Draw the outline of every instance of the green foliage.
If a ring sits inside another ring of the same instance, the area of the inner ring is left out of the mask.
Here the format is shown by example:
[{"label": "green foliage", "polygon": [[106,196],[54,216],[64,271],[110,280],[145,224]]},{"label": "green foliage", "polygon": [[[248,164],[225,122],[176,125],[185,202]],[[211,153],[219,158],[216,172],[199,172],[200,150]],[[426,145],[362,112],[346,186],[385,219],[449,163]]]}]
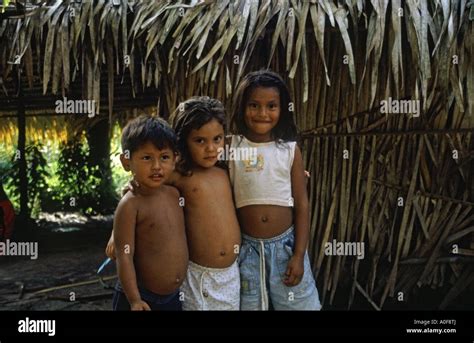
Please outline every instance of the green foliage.
[{"label": "green foliage", "polygon": [[4,13],[5,9],[5,7],[7,7],[11,1],[12,0],[2,0],[2,7],[0,13]]},{"label": "green foliage", "polygon": [[4,182],[7,176],[8,172],[11,168],[11,163],[6,153],[2,152],[1,154],[0,152],[0,182]]},{"label": "green foliage", "polygon": [[[41,196],[47,188],[47,179],[50,175],[47,170],[48,164],[41,151],[43,147],[40,143],[35,145],[30,145],[25,148],[25,155],[27,167],[27,176],[28,184],[27,188],[28,202],[28,206],[32,215],[36,215],[41,209]],[[15,205],[19,204],[20,192],[20,168],[21,156],[19,156],[15,153],[11,160],[10,166],[4,165],[7,169],[5,174],[6,182],[6,188],[11,191],[9,193],[10,199]]]},{"label": "green foliage", "polygon": [[111,148],[111,154],[110,159],[112,175],[112,179],[114,184],[114,189],[116,196],[121,194],[123,188],[130,180],[130,173],[124,170],[121,164],[120,159],[121,148],[120,143],[122,130],[118,124],[115,124],[112,129],[112,135],[110,144]]},{"label": "green foliage", "polygon": [[98,166],[88,167],[88,153],[87,148],[81,140],[74,140],[66,143],[61,147],[57,167],[57,174],[59,181],[58,186],[53,189],[53,199],[59,203],[59,209],[69,211],[74,211],[78,210],[87,214],[92,214],[101,210],[101,204],[96,200],[100,198],[101,189],[100,188],[101,180],[99,176],[100,171]]},{"label": "green foliage", "polygon": [[87,166],[87,152],[82,142],[77,140],[65,143],[60,149],[60,153],[58,161],[58,174],[60,181],[59,188],[66,191],[70,196],[76,196],[82,193],[86,193],[92,189],[93,189],[93,185],[88,184],[84,185],[84,181],[88,181],[89,173]]},{"label": "green foliage", "polygon": [[[88,215],[99,213],[113,213],[122,189],[129,179],[129,174],[123,170],[119,160],[120,148],[120,129],[117,124],[113,129],[110,161],[102,161],[104,165],[110,162],[111,170],[111,175],[107,175],[109,169],[98,165],[91,165],[88,143],[84,136],[77,137],[75,140],[64,143],[46,141],[43,145],[30,142],[26,149],[29,208],[32,217],[36,217],[41,211],[47,212],[64,211],[81,212]],[[20,205],[19,170],[19,156],[15,155],[17,147],[0,143],[0,179],[9,198],[18,212]]]}]

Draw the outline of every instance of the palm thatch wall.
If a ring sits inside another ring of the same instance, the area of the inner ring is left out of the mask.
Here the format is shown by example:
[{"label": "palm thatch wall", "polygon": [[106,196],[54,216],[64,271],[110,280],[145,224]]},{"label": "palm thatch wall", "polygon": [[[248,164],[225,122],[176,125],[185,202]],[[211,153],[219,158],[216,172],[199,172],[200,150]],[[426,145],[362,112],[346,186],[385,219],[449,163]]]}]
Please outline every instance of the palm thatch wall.
[{"label": "palm thatch wall", "polygon": [[[315,274],[325,303],[332,303],[338,290],[344,294],[350,307],[356,294],[361,295],[376,309],[382,308],[389,296],[406,303],[423,286],[446,289],[440,308],[444,308],[474,283],[473,257],[474,253],[474,61],[474,3],[463,0],[379,0],[331,0],[139,1],[115,0],[51,1],[32,1],[26,9],[26,18],[3,18],[0,22],[0,74],[5,85],[20,66],[30,86],[41,83],[44,93],[68,95],[74,80],[80,80],[84,99],[93,99],[114,118],[115,77],[129,77],[130,92],[135,96],[150,88],[155,89],[158,112],[165,117],[184,99],[199,94],[214,96],[222,100],[230,111],[235,86],[246,72],[267,66],[282,74],[289,84],[294,100],[297,123],[302,135],[306,168],[310,171],[311,236],[310,249]],[[365,258],[361,261],[352,256],[326,256],[324,246],[334,239],[341,242],[365,242]],[[420,113],[382,114],[380,108],[381,101],[389,98],[421,101]],[[101,90],[100,83],[105,79],[108,85]]]}]

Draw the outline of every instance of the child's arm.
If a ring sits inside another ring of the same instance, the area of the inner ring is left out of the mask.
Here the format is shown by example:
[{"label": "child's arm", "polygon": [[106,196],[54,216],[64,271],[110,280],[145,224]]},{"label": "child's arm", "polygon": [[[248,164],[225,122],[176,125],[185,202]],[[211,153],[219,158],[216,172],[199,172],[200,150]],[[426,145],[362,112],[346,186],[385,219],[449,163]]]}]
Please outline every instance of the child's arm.
[{"label": "child's arm", "polygon": [[[117,259],[116,258],[114,243],[114,230],[112,230],[110,237],[105,250],[106,256],[113,260]],[[122,199],[130,190],[133,194],[138,186],[138,185],[134,180],[130,180],[124,188],[123,186],[122,193]]]},{"label": "child's arm", "polygon": [[117,208],[115,215],[113,233],[115,253],[117,257],[117,269],[120,282],[130,304],[132,310],[151,310],[146,302],[142,301],[140,294],[138,290],[136,275],[134,264],[135,230],[137,210],[132,202],[122,199]]},{"label": "child's arm", "polygon": [[115,260],[116,259],[114,243],[114,230],[113,232],[112,230],[111,235],[107,244],[105,252],[107,257],[108,257],[113,260]]},{"label": "child's arm", "polygon": [[295,242],[294,253],[287,266],[285,284],[288,286],[293,286],[298,284],[302,279],[304,272],[304,258],[309,238],[309,208],[306,187],[306,179],[301,151],[297,145],[295,148],[295,154],[291,174],[292,190],[294,201],[294,215],[295,237]]}]

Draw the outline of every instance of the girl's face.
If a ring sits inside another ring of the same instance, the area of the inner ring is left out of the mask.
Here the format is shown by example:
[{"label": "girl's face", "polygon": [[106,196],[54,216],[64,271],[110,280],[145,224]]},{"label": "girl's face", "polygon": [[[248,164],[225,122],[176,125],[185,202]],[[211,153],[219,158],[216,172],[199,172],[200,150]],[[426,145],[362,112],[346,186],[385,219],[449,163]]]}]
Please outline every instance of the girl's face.
[{"label": "girl's face", "polygon": [[191,130],[191,131],[186,140],[188,149],[195,166],[205,168],[209,168],[214,166],[218,160],[219,148],[223,148],[224,144],[224,128],[215,118],[209,122],[205,124],[200,128]]},{"label": "girl's face", "polygon": [[274,87],[258,87],[252,90],[246,103],[244,119],[248,130],[248,139],[255,142],[268,142],[272,140],[271,133],[272,130],[278,123],[280,116],[281,107],[279,90]]}]

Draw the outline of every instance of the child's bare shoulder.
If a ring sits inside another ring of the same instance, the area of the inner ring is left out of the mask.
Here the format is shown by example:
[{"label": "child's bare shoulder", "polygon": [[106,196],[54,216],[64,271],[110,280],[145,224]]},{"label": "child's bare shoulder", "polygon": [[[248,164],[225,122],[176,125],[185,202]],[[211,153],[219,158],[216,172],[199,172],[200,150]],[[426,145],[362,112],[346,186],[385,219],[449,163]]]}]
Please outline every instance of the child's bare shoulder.
[{"label": "child's bare shoulder", "polygon": [[129,191],[123,195],[119,202],[119,205],[123,204],[124,205],[126,204],[130,206],[131,205],[136,203],[138,199],[137,200],[138,196],[137,195],[130,191]]},{"label": "child's bare shoulder", "polygon": [[129,212],[136,211],[138,207],[138,200],[136,195],[131,192],[127,192],[121,199],[118,204],[116,208],[116,214],[122,212]]},{"label": "child's bare shoulder", "polygon": [[180,196],[180,194],[177,188],[173,186],[167,185],[163,185],[162,187],[163,195],[164,197],[168,197],[171,199],[178,199]]},{"label": "child's bare shoulder", "polygon": [[212,168],[213,172],[214,173],[219,177],[223,177],[227,178],[228,176],[228,171],[226,169],[219,167],[216,166]]}]

